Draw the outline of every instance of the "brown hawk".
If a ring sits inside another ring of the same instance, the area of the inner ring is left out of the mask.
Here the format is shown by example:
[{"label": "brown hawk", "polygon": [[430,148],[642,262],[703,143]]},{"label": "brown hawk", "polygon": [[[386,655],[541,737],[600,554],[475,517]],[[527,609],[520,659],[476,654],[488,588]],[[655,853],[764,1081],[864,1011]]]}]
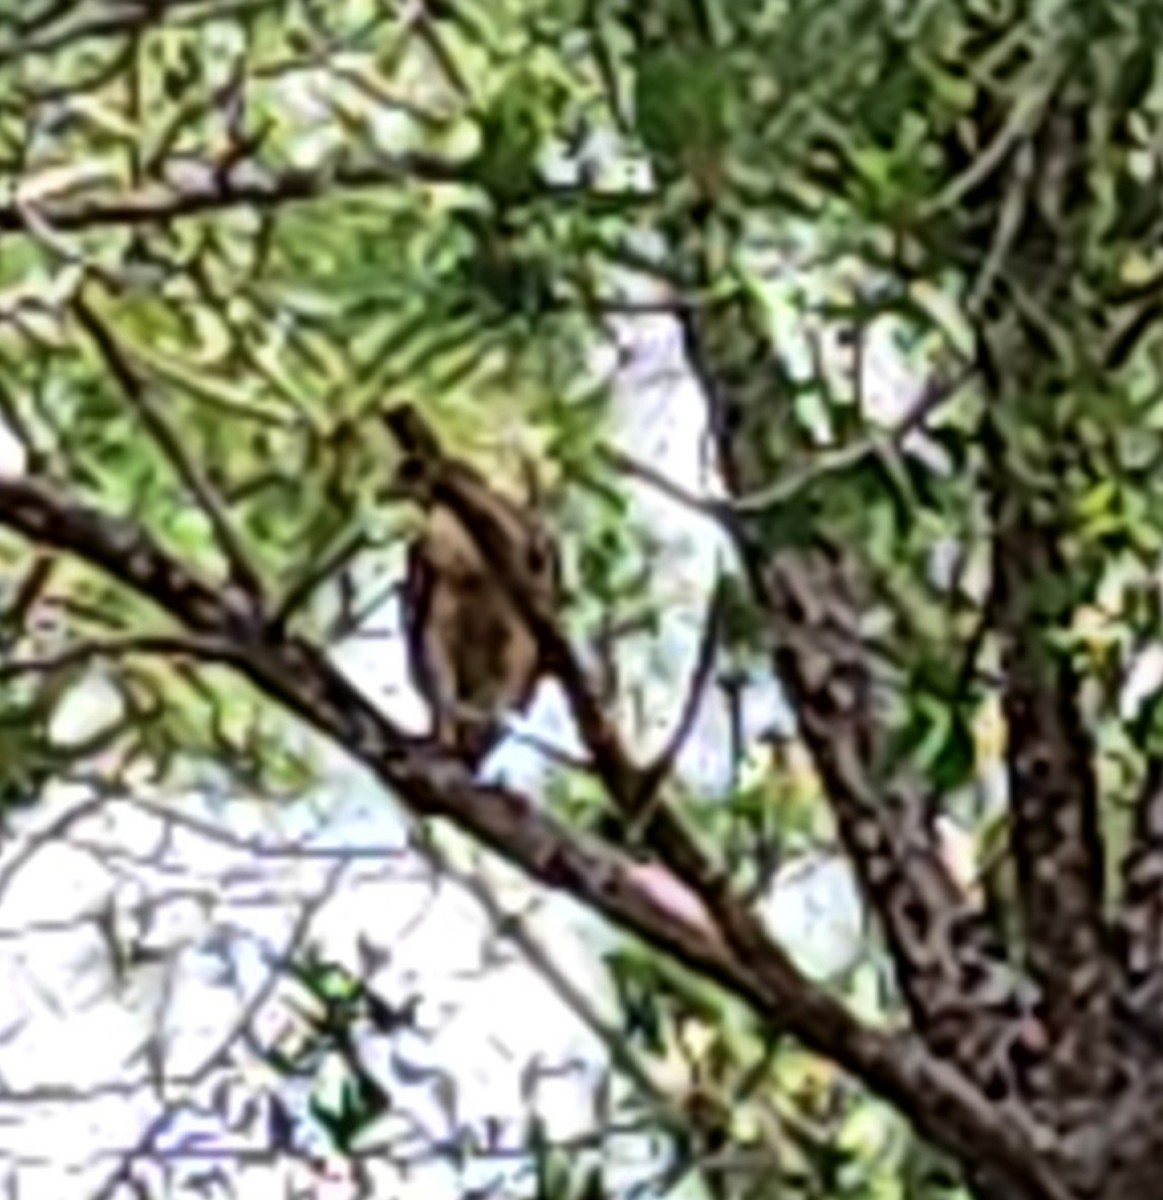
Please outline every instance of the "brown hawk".
[{"label": "brown hawk", "polygon": [[396,491],[418,502],[424,513],[423,525],[408,549],[402,604],[408,662],[414,683],[431,708],[435,739],[475,769],[501,739],[505,713],[526,709],[545,670],[541,647],[513,596],[457,511],[437,498],[433,481],[439,476],[443,489],[461,490],[509,541],[508,561],[521,566],[521,583],[536,604],[556,610],[561,590],[558,555],[549,535],[534,513],[498,494],[478,471],[464,463],[444,457],[432,432],[411,406],[401,406],[384,417],[406,455],[396,477]]}]

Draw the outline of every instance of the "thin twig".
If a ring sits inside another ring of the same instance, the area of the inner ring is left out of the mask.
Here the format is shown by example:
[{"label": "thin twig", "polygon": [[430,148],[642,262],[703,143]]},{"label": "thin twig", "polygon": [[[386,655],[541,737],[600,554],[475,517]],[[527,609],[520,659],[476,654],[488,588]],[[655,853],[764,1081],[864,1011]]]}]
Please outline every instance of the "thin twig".
[{"label": "thin twig", "polygon": [[1020,91],[1006,120],[990,143],[982,150],[962,174],[950,182],[944,190],[923,208],[920,219],[927,220],[956,207],[969,192],[983,184],[1001,165],[1020,140],[1034,132],[1050,98],[1057,80],[1051,78],[1039,85]]},{"label": "thin twig", "polygon": [[163,5],[152,4],[108,5],[105,12],[93,11],[87,6],[77,19],[60,21],[55,26],[24,32],[22,36],[0,43],[0,67],[9,62],[25,60],[32,56],[60,52],[89,41],[131,36],[162,23],[174,26],[249,14],[273,6],[278,0],[223,0],[213,3],[202,0],[166,0]]},{"label": "thin twig", "polygon": [[[213,162],[184,162],[182,182],[152,183],[110,195],[39,205],[40,215],[58,232],[108,227],[150,225],[227,209],[246,208],[262,211],[352,191],[398,186],[411,182],[457,184],[469,178],[468,165],[436,156],[417,153],[378,157],[373,162],[315,168],[288,168],[275,172],[256,163],[240,164],[226,177],[215,171]],[[25,219],[13,202],[0,202],[0,232],[22,232],[25,227]]]},{"label": "thin twig", "polygon": [[30,567],[14,588],[11,603],[0,614],[0,645],[6,645],[9,641],[20,638],[29,615],[43,594],[59,561],[46,552],[37,552]]},{"label": "thin twig", "polygon": [[925,387],[916,403],[903,419],[886,434],[876,433],[850,445],[822,455],[818,460],[774,482],[768,487],[726,503],[725,507],[734,514],[752,515],[786,503],[827,476],[847,471],[867,458],[899,450],[907,436],[922,427],[935,412],[956,397],[978,370],[974,364],[965,366],[949,380],[934,379]]},{"label": "thin twig", "polygon": [[285,629],[293,616],[328,579],[344,567],[369,544],[367,534],[361,529],[340,541],[329,555],[325,555],[293,583],[277,606],[271,619],[271,625],[276,630]]},{"label": "thin twig", "polygon": [[15,658],[0,664],[0,683],[25,674],[49,674],[99,658],[123,658],[138,655],[182,655],[206,661],[226,662],[237,658],[237,649],[223,639],[185,635],[130,635],[122,637],[89,639],[66,647],[54,653],[26,658]]},{"label": "thin twig", "polygon": [[0,869],[0,905],[7,891],[24,867],[46,847],[59,844],[67,832],[76,824],[93,815],[110,801],[110,797],[104,793],[88,797],[59,815],[42,828],[31,834]]},{"label": "thin twig", "polygon": [[703,497],[687,490],[656,469],[612,446],[603,446],[598,453],[613,468],[623,474],[639,480],[688,510],[721,522],[730,518],[730,505],[724,501]]},{"label": "thin twig", "polygon": [[169,461],[175,473],[203,510],[227,561],[232,582],[243,590],[258,612],[263,610],[264,588],[224,504],[214,488],[188,453],[182,441],[150,397],[148,388],[132,367],[112,334],[78,296],[73,305],[78,321],[90,336],[127,400]]},{"label": "thin twig", "polygon": [[654,805],[665,781],[688,738],[696,718],[712,672],[719,643],[725,599],[724,581],[720,576],[713,590],[705,618],[697,656],[678,721],[667,742],[654,760],[642,772],[638,802],[640,807],[630,823],[627,834],[630,844],[634,844],[651,819]]},{"label": "thin twig", "polygon": [[317,846],[295,840],[277,844],[236,834],[212,821],[139,796],[125,795],[120,801],[162,822],[178,826],[206,840],[255,858],[279,860],[363,860],[385,861],[394,858],[405,862],[411,853],[398,843],[382,843],[340,844],[333,846]]},{"label": "thin twig", "polygon": [[650,486],[678,504],[730,528],[740,516],[750,516],[787,503],[825,477],[851,469],[867,458],[897,451],[908,435],[918,429],[945,404],[953,399],[976,372],[976,365],[967,365],[950,380],[934,380],[925,388],[917,402],[901,421],[886,433],[878,432],[849,445],[825,453],[799,470],[790,471],[767,487],[749,495],[727,500],[703,497],[687,490],[654,468],[613,447],[603,446],[599,454],[615,469]]}]

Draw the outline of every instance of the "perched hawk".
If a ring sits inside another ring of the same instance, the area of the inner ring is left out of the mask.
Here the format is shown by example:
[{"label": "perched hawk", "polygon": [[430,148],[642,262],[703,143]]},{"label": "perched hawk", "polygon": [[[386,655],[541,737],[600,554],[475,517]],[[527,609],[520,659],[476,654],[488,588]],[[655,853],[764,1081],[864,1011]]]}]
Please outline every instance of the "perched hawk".
[{"label": "perched hawk", "polygon": [[438,473],[444,487],[467,491],[475,506],[486,510],[511,543],[509,561],[520,565],[523,583],[538,604],[556,610],[560,596],[559,560],[549,535],[533,513],[496,493],[481,474],[466,464],[444,457],[434,435],[412,407],[402,405],[384,417],[406,456],[396,477],[396,491],[416,501],[424,512],[423,525],[409,548],[403,594],[403,620],[410,670],[415,684],[431,708],[435,738],[474,769],[501,739],[504,713],[525,710],[544,671],[542,650],[516,603],[466,525],[449,504],[439,501],[434,483]]}]

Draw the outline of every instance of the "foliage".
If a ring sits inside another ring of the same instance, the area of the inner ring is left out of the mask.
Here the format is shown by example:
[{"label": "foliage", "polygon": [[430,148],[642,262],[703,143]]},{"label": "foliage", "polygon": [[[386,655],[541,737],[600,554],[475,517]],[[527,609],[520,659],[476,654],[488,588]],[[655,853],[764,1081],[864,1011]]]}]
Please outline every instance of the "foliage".
[{"label": "foliage", "polygon": [[[618,1020],[601,1037],[613,1076],[595,1087],[592,1130],[559,1142],[534,1105],[514,1151],[457,1110],[455,1072],[440,1083],[450,1138],[428,1148],[465,1168],[515,1156],[527,1195],[852,1196],[1146,1197],[1162,1160],[1154,1100],[1132,1101],[1127,1077],[1157,1091],[1158,901],[1163,689],[1149,671],[1161,613],[1160,150],[1162,6],[1081,0],[488,0],[395,5],[372,0],[169,0],[164,4],[0,3],[0,368],[0,419],[11,441],[0,483],[0,809],[19,824],[67,783],[106,795],[226,790],[287,807],[329,784],[335,744],[414,815],[437,817],[636,936],[601,944]],[[570,603],[547,631],[588,766],[553,758],[536,797],[470,780],[333,667],[386,611],[412,521],[387,492],[395,450],[379,414],[401,399],[422,407],[448,444],[518,496],[530,462],[563,544]],[[395,1011],[351,965],[322,964],[295,946],[279,965],[318,1008],[297,1051],[260,1050],[279,1087],[343,1060],[338,1098],[313,1096],[304,1117],[354,1169],[393,1107],[392,1080],[373,1071],[352,1030]],[[795,866],[844,853],[876,924],[861,959],[823,983],[787,963],[754,912]],[[694,492],[613,438],[642,401],[622,358],[665,320],[704,405],[717,485]],[[664,589],[677,571],[641,497],[670,502],[668,525],[729,546],[730,566],[704,633],[707,667],[688,673],[672,651],[682,600]],[[1094,1167],[1086,1131],[1115,1096],[1127,1111],[1120,1173]],[[70,695],[104,687],[101,719],[72,739],[52,732]],[[782,728],[747,719],[749,695],[775,680],[793,716]],[[604,1163],[621,1137],[659,1140],[638,1180]],[[693,777],[689,756],[709,744],[729,766],[714,786]],[[973,842],[973,878],[951,867],[950,826]],[[414,853],[467,852],[446,830]],[[659,691],[670,697],[661,752],[652,711]],[[882,1031],[886,1020],[908,1028],[907,1055]]]}]

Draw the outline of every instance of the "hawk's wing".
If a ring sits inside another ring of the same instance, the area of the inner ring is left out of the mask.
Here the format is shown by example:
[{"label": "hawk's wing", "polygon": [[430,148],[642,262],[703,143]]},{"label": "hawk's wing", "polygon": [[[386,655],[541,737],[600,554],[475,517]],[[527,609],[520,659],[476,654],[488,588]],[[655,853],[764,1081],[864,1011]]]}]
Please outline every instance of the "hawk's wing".
[{"label": "hawk's wing", "polygon": [[[461,756],[474,768],[506,732],[502,713],[526,710],[544,669],[537,641],[473,539],[456,516],[438,504],[429,510],[423,531],[409,544],[400,604],[411,680],[431,709],[435,737],[456,747]],[[560,561],[552,540],[502,497],[487,493],[483,500],[491,504],[498,524],[529,557],[524,569],[541,602],[555,605],[560,587]]]},{"label": "hawk's wing", "polygon": [[437,576],[426,556],[423,536],[413,540],[408,546],[404,579],[401,595],[401,616],[409,670],[414,684],[425,700],[431,705],[436,701],[438,689],[429,658],[426,640],[434,594],[437,583]]}]

